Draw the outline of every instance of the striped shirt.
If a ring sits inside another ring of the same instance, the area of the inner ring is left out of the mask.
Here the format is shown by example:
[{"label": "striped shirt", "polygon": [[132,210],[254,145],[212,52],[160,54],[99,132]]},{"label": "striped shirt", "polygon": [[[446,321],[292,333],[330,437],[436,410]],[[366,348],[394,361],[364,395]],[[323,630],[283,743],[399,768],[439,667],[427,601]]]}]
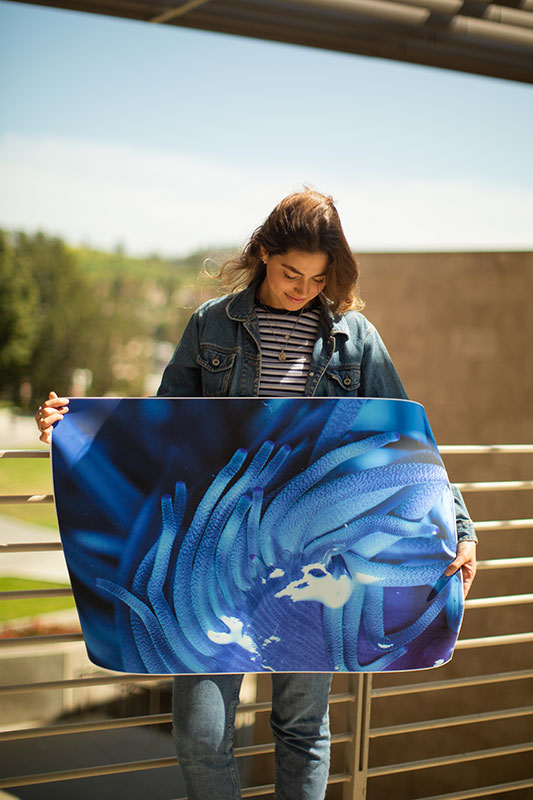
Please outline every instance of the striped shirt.
[{"label": "striped shirt", "polygon": [[[305,388],[320,316],[319,307],[301,311],[286,311],[256,304],[261,344],[261,369],[259,391],[259,396],[278,397],[304,395]],[[282,359],[279,357],[283,350]]]}]

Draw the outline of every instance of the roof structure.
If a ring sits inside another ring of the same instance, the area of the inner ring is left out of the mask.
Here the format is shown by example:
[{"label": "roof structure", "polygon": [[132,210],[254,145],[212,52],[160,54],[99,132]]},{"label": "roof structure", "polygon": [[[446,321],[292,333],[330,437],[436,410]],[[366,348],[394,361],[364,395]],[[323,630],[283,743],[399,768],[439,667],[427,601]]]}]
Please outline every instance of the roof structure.
[{"label": "roof structure", "polygon": [[501,0],[497,3],[480,0],[21,0],[41,5],[237,35],[420,64],[529,83],[533,83],[533,0]]}]

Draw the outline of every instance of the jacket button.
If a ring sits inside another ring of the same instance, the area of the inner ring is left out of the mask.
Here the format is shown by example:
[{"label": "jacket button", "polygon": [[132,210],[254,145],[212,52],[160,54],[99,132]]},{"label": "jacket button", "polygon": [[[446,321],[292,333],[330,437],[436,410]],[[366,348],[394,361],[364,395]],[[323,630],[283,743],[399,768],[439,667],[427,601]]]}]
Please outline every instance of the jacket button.
[{"label": "jacket button", "polygon": [[216,357],[212,359],[212,365],[216,367],[220,365],[220,359],[217,357]]},{"label": "jacket button", "polygon": [[352,381],[350,377],[345,377],[343,382],[345,386],[347,386],[351,385]]},{"label": "jacket button", "polygon": [[308,372],[309,377],[313,377],[314,376],[314,372],[313,371],[309,371],[309,374]]}]

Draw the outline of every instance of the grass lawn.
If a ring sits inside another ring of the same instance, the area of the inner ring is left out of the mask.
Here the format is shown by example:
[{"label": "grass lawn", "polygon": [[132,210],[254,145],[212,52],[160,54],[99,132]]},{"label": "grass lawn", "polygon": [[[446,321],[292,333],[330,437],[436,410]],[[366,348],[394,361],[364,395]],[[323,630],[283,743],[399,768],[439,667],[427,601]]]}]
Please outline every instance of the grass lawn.
[{"label": "grass lawn", "polygon": [[[2,599],[0,594],[0,622],[28,617],[33,617],[43,614],[75,607],[74,599],[66,597],[45,599],[39,598],[17,599]],[[62,584],[15,577],[0,577],[0,591],[12,591],[59,588],[68,588],[68,584]]]},{"label": "grass lawn", "polygon": [[[53,494],[50,459],[17,459],[7,458],[0,460],[0,494],[8,495],[25,494]],[[54,504],[18,504],[16,505],[0,505],[0,514],[25,521],[57,529],[57,522]]]}]

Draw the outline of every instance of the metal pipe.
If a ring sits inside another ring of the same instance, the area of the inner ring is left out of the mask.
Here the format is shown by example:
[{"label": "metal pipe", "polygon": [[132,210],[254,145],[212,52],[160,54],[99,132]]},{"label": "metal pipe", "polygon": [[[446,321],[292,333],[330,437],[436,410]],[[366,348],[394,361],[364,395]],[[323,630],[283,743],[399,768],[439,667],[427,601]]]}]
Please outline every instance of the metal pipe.
[{"label": "metal pipe", "polygon": [[0,639],[0,648],[39,645],[60,644],[72,642],[83,642],[83,638],[82,634],[53,634],[49,635],[43,635],[24,637],[13,637]]},{"label": "metal pipe", "polygon": [[[102,685],[147,683],[149,682],[160,683],[162,679],[149,675],[134,675],[126,674],[118,676],[109,674],[111,675],[73,679],[65,679],[53,681],[46,681],[18,684],[7,684],[0,687],[0,696],[22,693],[34,692],[48,690],[60,690]],[[168,682],[172,679],[169,675]]]},{"label": "metal pipe", "polygon": [[482,560],[477,562],[477,566],[478,570],[523,567],[533,566],[533,557],[522,557],[520,558],[498,559]]},{"label": "metal pipe", "polygon": [[12,591],[0,591],[0,600],[41,598],[73,597],[71,588],[63,588],[61,589],[26,590]]},{"label": "metal pipe", "polygon": [[443,445],[438,447],[439,451],[442,455],[454,455],[463,454],[467,455],[478,454],[533,454],[533,444],[494,444],[492,445]]},{"label": "metal pipe", "polygon": [[533,749],[533,742],[522,743],[495,748],[488,748],[484,750],[461,753],[409,762],[385,765],[380,767],[376,767],[368,769],[368,778],[386,775],[395,774],[422,769],[427,769],[470,761],[492,758],[527,752]]},{"label": "metal pipe", "polygon": [[494,22],[500,22],[509,25],[515,25],[521,27],[533,27],[533,14],[529,11],[500,5],[496,3],[490,3],[484,12],[483,17]]},{"label": "metal pipe", "polygon": [[475,529],[479,531],[494,531],[498,530],[509,531],[528,529],[533,527],[533,518],[527,519],[505,520],[489,521],[491,520],[474,522]]},{"label": "metal pipe", "polygon": [[211,1],[209,0],[189,0],[189,1],[180,6],[172,8],[148,20],[149,23],[165,23],[185,14],[199,6]]},{"label": "metal pipe", "polygon": [[529,490],[533,489],[533,480],[517,480],[515,481],[501,481],[479,482],[459,482],[454,481],[454,485],[458,487],[461,492],[481,492]]},{"label": "metal pipe", "polygon": [[0,555],[10,553],[30,552],[49,551],[62,551],[63,549],[61,542],[36,542],[34,543],[24,543],[6,544],[0,543]]},{"label": "metal pipe", "polygon": [[34,495],[0,495],[0,504],[24,504],[29,503],[33,504],[40,503],[53,503],[54,501],[53,495],[38,494]]},{"label": "metal pipe", "polygon": [[457,725],[472,724],[503,719],[509,719],[533,714],[533,706],[508,709],[436,719],[425,720],[418,722],[401,724],[370,729],[369,734],[370,738],[376,738],[382,736],[395,735],[439,728],[451,727]]},{"label": "metal pipe", "polygon": [[[472,798],[483,797],[494,794],[498,794],[522,789],[533,786],[533,778],[500,784],[495,784],[462,791],[430,796],[423,798],[419,798],[416,800],[469,800]],[[183,800],[187,800],[185,797]]]},{"label": "metal pipe", "polygon": [[485,19],[462,16],[454,16],[447,27],[447,31],[469,40],[476,39],[505,46],[510,44],[527,47],[533,47],[533,30],[527,30],[511,25],[498,23]]},{"label": "metal pipe", "polygon": [[0,458],[45,458],[50,459],[50,450],[0,450]]},{"label": "metal pipe", "polygon": [[454,14],[461,9],[464,4],[463,0],[388,0],[388,2],[404,5],[416,6],[425,8],[434,13],[445,14]]},{"label": "metal pipe", "polygon": [[381,688],[374,688],[372,691],[372,697],[377,699],[385,697],[406,695],[420,692],[444,690],[474,686],[532,678],[533,676],[533,670],[522,670],[520,671],[506,672],[487,675],[466,677],[440,681],[415,683]]},{"label": "metal pipe", "polygon": [[501,607],[505,606],[525,604],[533,602],[533,593],[529,594],[525,594],[471,599],[465,601],[465,609],[478,608]]},{"label": "metal pipe", "polygon": [[388,0],[290,0],[291,5],[303,5],[306,11],[313,6],[321,9],[334,10],[375,19],[384,20],[391,23],[413,25],[420,25],[426,22],[430,13],[427,8],[418,8],[408,3],[391,4]]},{"label": "metal pipe", "polygon": [[486,637],[467,639],[461,639],[456,643],[455,650],[468,649],[472,649],[480,647],[495,646],[514,644],[519,644],[533,642],[533,633],[529,633],[499,635],[501,636]]}]

